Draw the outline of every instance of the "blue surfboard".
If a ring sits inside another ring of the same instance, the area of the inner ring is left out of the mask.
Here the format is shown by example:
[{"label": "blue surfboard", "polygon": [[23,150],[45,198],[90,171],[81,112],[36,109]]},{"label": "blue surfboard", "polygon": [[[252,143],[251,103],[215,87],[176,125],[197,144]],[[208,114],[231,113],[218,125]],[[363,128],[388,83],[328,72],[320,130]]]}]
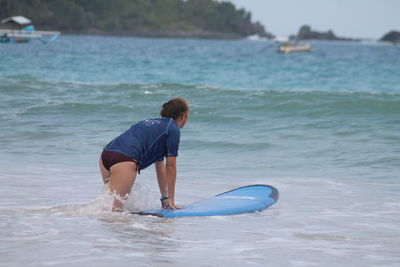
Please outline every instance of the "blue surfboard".
[{"label": "blue surfboard", "polygon": [[277,189],[268,185],[251,185],[242,187],[228,191],[207,199],[184,205],[184,209],[176,210],[169,209],[147,210],[142,211],[134,214],[145,215],[152,215],[166,218],[183,217],[208,216],[229,215],[254,212],[264,210],[278,201],[279,197],[279,193]]}]

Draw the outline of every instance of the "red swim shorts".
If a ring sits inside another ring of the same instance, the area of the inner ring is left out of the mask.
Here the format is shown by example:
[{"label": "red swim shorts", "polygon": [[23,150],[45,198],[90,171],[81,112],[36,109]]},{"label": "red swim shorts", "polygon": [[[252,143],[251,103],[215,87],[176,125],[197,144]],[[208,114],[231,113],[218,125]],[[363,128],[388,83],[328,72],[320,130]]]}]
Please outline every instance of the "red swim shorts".
[{"label": "red swim shorts", "polygon": [[126,156],[120,153],[116,152],[107,151],[103,151],[101,155],[102,162],[105,168],[109,171],[110,171],[111,166],[121,162],[135,162],[137,165],[138,167],[138,163],[137,161]]}]

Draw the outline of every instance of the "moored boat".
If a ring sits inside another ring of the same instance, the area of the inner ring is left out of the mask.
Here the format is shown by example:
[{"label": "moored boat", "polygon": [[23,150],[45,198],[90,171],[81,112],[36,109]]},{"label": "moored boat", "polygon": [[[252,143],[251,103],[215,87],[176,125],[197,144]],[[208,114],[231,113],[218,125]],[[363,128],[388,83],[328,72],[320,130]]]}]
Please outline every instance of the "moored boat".
[{"label": "moored boat", "polygon": [[21,16],[14,16],[2,20],[0,28],[0,43],[24,43],[28,42],[32,39],[39,39],[44,42],[49,42],[53,41],[58,38],[61,32],[55,31],[37,31],[33,25],[31,20],[25,17]]},{"label": "moored boat", "polygon": [[281,44],[278,49],[278,52],[284,53],[301,52],[308,52],[312,51],[311,45],[309,43],[305,44],[300,44],[294,43],[294,44],[286,42],[282,44]]}]

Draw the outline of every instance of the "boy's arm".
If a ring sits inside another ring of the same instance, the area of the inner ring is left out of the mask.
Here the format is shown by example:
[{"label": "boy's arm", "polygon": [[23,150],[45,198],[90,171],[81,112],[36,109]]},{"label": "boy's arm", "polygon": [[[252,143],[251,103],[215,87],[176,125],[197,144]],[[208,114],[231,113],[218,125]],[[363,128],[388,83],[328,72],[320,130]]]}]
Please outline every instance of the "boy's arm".
[{"label": "boy's arm", "polygon": [[180,209],[183,207],[175,206],[174,198],[175,196],[176,174],[177,174],[176,167],[176,157],[167,157],[165,166],[166,182],[167,187],[169,196],[169,207],[173,209]]},{"label": "boy's arm", "polygon": [[157,177],[158,184],[161,196],[160,201],[161,199],[162,207],[162,208],[166,208],[169,206],[168,197],[168,190],[166,180],[166,172],[164,162],[164,160],[156,162],[155,161],[155,166]]}]

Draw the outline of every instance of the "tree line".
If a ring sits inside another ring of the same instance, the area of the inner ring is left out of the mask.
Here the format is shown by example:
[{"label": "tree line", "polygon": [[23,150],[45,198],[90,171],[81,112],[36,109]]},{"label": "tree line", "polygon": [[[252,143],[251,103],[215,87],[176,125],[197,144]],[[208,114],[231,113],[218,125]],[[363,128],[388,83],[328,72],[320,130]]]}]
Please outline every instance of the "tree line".
[{"label": "tree line", "polygon": [[22,15],[31,19],[37,28],[48,29],[56,29],[61,31],[81,33],[127,33],[160,33],[165,32],[174,33],[203,32],[236,36],[245,36],[255,34],[266,36],[265,28],[259,23],[252,23],[250,13],[243,9],[237,9],[231,2],[218,2],[214,0],[0,0],[0,18],[18,15]]}]

